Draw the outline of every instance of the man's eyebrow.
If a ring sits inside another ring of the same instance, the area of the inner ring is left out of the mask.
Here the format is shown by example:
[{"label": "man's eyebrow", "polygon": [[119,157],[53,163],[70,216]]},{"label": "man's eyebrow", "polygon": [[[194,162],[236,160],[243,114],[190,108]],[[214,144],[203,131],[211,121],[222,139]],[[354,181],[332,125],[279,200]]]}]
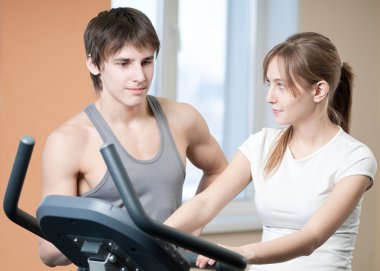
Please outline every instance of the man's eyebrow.
[{"label": "man's eyebrow", "polygon": [[149,56],[143,59],[144,60],[153,60],[154,59],[154,55],[150,55],[152,56]]},{"label": "man's eyebrow", "polygon": [[132,59],[130,58],[118,57],[120,58],[115,58],[111,60],[113,61],[129,61]]},{"label": "man's eyebrow", "polygon": [[[111,61],[119,62],[117,61],[123,62],[130,61],[134,60],[131,58],[127,58],[122,57],[118,58],[115,58]],[[146,57],[141,60],[145,61],[148,60],[152,60],[154,59],[154,55],[153,55]]]}]

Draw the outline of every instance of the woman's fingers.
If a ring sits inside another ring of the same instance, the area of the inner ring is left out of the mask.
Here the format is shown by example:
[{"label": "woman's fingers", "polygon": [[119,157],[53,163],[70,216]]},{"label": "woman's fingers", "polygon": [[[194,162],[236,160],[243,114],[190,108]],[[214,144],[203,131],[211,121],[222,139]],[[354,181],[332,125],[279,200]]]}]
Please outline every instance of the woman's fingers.
[{"label": "woman's fingers", "polygon": [[207,257],[200,255],[197,258],[196,262],[196,266],[199,268],[204,268],[208,265],[214,265],[216,261]]}]

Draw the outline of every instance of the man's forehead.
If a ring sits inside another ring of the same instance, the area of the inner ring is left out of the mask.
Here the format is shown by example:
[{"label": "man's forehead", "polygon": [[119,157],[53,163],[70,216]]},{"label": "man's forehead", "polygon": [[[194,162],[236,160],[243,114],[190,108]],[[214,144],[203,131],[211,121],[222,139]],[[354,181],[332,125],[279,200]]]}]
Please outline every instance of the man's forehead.
[{"label": "man's forehead", "polygon": [[137,48],[131,45],[126,45],[109,57],[109,59],[133,59],[148,58],[154,55],[154,49],[148,48]]}]

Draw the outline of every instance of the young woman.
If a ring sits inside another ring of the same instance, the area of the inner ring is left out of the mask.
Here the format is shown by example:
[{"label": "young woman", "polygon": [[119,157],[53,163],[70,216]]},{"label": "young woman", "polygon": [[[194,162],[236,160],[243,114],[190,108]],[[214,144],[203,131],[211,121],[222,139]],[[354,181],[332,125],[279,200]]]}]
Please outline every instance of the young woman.
[{"label": "young woman", "polygon": [[[294,35],[272,49],[267,55],[263,64],[265,82],[268,86],[267,100],[278,123],[288,127],[281,129],[266,128],[248,138],[241,146],[229,165],[213,184],[174,213],[165,223],[173,227],[190,232],[209,222],[217,213],[252,181],[254,185],[256,207],[262,220],[263,228],[262,242],[229,248],[243,255],[251,265],[249,270],[297,270],[310,271],[351,270],[352,255],[359,224],[361,203],[364,192],[371,187],[377,168],[376,160],[369,148],[349,135],[353,75],[349,65],[341,61],[336,48],[328,38],[317,33],[306,32]],[[202,256],[197,259],[199,268],[215,262]]]}]

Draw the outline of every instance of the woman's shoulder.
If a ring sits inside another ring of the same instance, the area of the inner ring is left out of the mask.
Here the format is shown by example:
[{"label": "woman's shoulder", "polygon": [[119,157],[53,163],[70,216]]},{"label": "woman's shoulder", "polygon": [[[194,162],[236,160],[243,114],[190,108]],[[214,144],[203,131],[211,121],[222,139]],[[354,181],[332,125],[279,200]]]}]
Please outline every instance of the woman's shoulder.
[{"label": "woman's shoulder", "polygon": [[370,147],[363,142],[349,134],[342,130],[340,134],[339,141],[338,139],[336,145],[341,149],[346,151],[348,155],[351,154],[362,155],[374,157],[374,156]]},{"label": "woman's shoulder", "polygon": [[239,148],[239,150],[243,152],[246,155],[254,153],[258,154],[263,155],[265,156],[271,148],[273,144],[283,130],[284,129],[278,128],[262,128],[261,130],[250,135],[243,143]]},{"label": "woman's shoulder", "polygon": [[338,175],[340,178],[351,175],[364,175],[368,176],[373,180],[377,170],[377,161],[371,149],[367,145],[356,138],[345,132],[341,131],[340,135],[335,142],[333,149],[329,151],[336,156],[341,158],[340,161],[341,164]]}]

